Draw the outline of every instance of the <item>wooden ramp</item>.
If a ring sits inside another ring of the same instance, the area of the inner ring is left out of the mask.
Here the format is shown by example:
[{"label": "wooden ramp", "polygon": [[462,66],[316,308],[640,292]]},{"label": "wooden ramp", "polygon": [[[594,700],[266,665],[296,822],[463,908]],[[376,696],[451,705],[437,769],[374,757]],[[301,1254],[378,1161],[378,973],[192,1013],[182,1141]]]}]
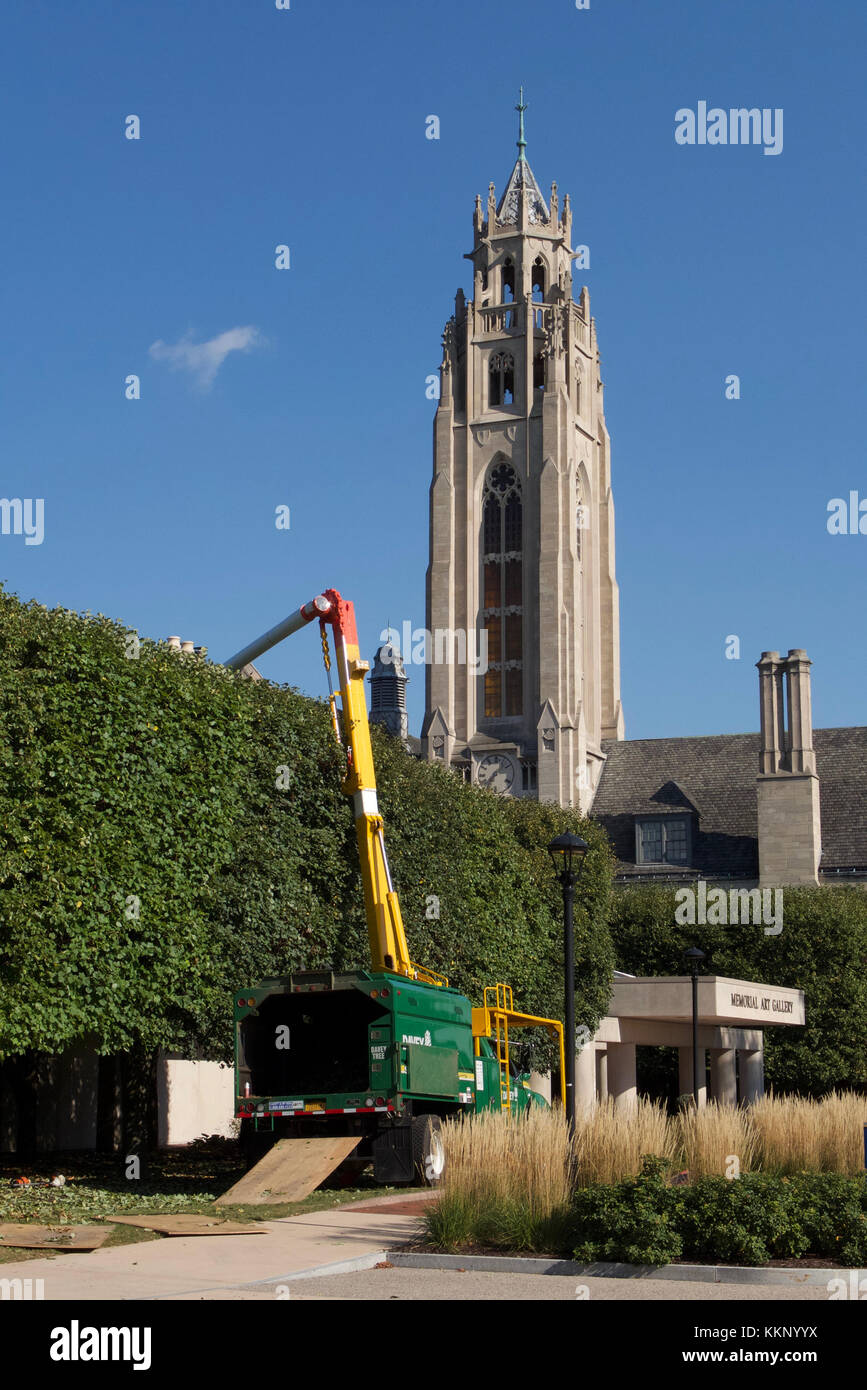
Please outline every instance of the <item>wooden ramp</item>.
[{"label": "wooden ramp", "polygon": [[222,1218],[218,1219],[197,1214],[145,1214],[140,1216],[136,1215],[123,1215],[112,1217],[112,1221],[160,1233],[167,1236],[268,1234],[264,1225],[243,1224]]},{"label": "wooden ramp", "polygon": [[316,1189],[359,1144],[359,1136],[333,1137],[279,1139],[262,1159],[229,1190],[216,1199],[215,1205],[269,1205],[301,1201]]},{"label": "wooden ramp", "polygon": [[51,1226],[26,1223],[3,1223],[0,1227],[0,1249],[6,1247],[53,1250],[88,1251],[100,1247],[114,1229],[110,1224],[97,1226],[91,1225],[65,1225]]}]

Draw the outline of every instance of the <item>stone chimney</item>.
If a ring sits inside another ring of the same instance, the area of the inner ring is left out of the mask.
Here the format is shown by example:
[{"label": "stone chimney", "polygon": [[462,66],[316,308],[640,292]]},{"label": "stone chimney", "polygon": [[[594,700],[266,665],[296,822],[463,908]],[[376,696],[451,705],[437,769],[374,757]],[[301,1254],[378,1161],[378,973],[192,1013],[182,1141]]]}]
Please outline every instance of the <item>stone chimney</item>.
[{"label": "stone chimney", "polygon": [[785,659],[777,652],[764,652],[757,665],[759,673],[761,732],[760,762],[757,789],[759,867],[761,887],[817,883],[821,851],[820,796],[813,743],[810,672],[811,663],[803,649],[790,649]]}]

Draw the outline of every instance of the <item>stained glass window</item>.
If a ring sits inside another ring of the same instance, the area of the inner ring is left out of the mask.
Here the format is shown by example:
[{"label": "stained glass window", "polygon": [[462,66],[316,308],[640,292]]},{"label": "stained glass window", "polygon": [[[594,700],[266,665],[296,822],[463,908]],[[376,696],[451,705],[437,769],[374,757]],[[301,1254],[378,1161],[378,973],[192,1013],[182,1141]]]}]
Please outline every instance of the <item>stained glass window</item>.
[{"label": "stained glass window", "polygon": [[523,709],[523,629],[522,508],[520,484],[512,466],[501,461],[493,466],[486,481],[483,498],[482,540],[483,554],[483,626],[488,631],[488,667],[485,677],[484,713],[486,718],[520,715]]}]

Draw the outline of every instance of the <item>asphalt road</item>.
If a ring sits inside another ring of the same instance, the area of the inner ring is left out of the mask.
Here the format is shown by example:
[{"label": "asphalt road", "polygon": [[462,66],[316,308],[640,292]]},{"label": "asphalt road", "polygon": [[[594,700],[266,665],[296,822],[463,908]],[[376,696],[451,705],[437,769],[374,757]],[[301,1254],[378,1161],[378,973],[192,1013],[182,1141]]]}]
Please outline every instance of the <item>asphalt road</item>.
[{"label": "asphalt road", "polygon": [[746,1285],[589,1277],[579,1281],[573,1276],[503,1274],[413,1269],[373,1269],[358,1272],[318,1276],[253,1287],[215,1290],[186,1295],[189,1300],[268,1301],[577,1301],[666,1301],[727,1302],[828,1301],[829,1294],[822,1286]]}]

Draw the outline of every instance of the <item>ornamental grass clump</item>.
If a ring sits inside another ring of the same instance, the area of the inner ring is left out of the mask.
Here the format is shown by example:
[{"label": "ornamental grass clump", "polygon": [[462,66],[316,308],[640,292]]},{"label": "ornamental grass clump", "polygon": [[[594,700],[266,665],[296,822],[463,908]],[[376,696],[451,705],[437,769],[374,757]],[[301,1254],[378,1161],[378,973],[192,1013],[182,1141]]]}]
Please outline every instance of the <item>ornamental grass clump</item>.
[{"label": "ornamental grass clump", "polygon": [[427,1238],[441,1249],[457,1249],[471,1245],[520,1250],[557,1250],[564,1240],[561,1228],[565,1221],[574,1184],[575,1152],[569,1140],[563,1110],[534,1107],[521,1116],[489,1112],[444,1123],[443,1134],[446,1153],[446,1180],[438,1202],[426,1214]]},{"label": "ornamental grass clump", "polygon": [[757,1139],[758,1162],[764,1171],[786,1174],[816,1172],[856,1175],[863,1170],[863,1134],[867,1119],[867,1097],[851,1091],[842,1092],[835,1091],[820,1099],[766,1096],[754,1103],[750,1112]]},{"label": "ornamental grass clump", "polygon": [[756,1166],[757,1138],[751,1110],[712,1101],[698,1110],[691,1106],[686,1106],[672,1123],[675,1141],[683,1165],[693,1179],[709,1176],[734,1178]]},{"label": "ornamental grass clump", "polygon": [[607,1098],[576,1124],[577,1183],[583,1187],[596,1183],[612,1183],[641,1174],[644,1155],[653,1155],[669,1162],[673,1161],[675,1148],[674,1136],[661,1103],[641,1098],[630,1108],[616,1108],[613,1098]]}]

